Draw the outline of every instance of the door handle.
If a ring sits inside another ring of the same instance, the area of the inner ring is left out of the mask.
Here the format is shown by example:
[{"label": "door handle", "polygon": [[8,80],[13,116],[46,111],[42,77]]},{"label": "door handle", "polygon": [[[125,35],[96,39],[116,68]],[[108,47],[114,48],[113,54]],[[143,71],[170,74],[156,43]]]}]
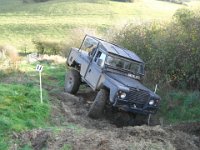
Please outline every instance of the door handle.
[{"label": "door handle", "polygon": [[91,70],[90,68],[88,72],[89,72],[90,74]]}]

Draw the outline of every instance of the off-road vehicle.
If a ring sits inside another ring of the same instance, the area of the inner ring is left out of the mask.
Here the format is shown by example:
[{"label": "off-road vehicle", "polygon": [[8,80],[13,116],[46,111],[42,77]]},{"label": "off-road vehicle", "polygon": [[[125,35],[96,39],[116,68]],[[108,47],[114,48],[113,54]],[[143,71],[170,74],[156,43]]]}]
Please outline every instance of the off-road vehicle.
[{"label": "off-road vehicle", "polygon": [[159,107],[160,97],[142,84],[141,81],[144,75],[144,67],[145,65],[141,58],[133,52],[121,47],[98,38],[86,35],[80,47],[81,48],[72,48],[70,52],[66,62],[70,69],[66,74],[65,81],[65,91],[72,94],[76,94],[79,89],[80,84],[85,83],[90,86],[93,90],[98,92],[94,101],[89,110],[88,116],[94,118],[99,118],[104,111],[105,105],[109,104],[113,107],[128,112],[135,114],[142,114],[146,116],[150,114],[155,114]]}]

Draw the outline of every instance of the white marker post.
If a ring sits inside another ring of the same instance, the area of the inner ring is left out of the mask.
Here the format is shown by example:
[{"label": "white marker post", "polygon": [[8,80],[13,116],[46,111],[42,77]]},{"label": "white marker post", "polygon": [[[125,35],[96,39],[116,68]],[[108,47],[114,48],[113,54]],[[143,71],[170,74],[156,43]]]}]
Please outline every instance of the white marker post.
[{"label": "white marker post", "polygon": [[158,85],[156,84],[154,92],[155,94],[157,91]]},{"label": "white marker post", "polygon": [[36,67],[36,71],[40,72],[39,73],[40,87],[40,95],[41,103],[43,103],[42,90],[42,86],[41,73],[43,69],[43,66],[41,65],[37,65]]}]

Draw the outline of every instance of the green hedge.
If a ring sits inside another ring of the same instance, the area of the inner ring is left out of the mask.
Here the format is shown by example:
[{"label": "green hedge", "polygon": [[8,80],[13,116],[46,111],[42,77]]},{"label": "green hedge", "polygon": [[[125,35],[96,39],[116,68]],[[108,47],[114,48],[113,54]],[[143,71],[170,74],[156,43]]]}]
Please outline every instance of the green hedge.
[{"label": "green hedge", "polygon": [[200,13],[199,13],[185,9],[180,9],[175,13],[173,18],[170,23],[165,23],[153,22],[139,25],[129,24],[125,26],[122,30],[115,34],[114,41],[123,46],[135,52],[143,58],[146,63],[146,70],[147,78],[149,82],[169,84],[176,88],[200,89],[200,62],[199,64],[200,56]]},{"label": "green hedge", "polygon": [[54,55],[61,54],[65,46],[64,44],[59,41],[46,39],[36,39],[35,41],[35,39],[31,41],[34,43],[35,47],[36,48],[38,53],[41,54],[45,54]]}]

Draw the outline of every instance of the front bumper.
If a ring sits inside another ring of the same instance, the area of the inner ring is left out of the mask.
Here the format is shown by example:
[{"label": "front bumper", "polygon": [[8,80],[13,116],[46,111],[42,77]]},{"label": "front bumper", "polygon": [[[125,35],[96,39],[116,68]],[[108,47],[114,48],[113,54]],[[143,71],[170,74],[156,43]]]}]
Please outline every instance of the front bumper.
[{"label": "front bumper", "polygon": [[154,114],[156,113],[158,109],[158,105],[152,105],[152,106],[147,103],[143,104],[136,102],[128,101],[117,98],[115,101],[115,104],[114,102],[113,106],[125,111],[134,113],[147,115],[150,114]]}]

